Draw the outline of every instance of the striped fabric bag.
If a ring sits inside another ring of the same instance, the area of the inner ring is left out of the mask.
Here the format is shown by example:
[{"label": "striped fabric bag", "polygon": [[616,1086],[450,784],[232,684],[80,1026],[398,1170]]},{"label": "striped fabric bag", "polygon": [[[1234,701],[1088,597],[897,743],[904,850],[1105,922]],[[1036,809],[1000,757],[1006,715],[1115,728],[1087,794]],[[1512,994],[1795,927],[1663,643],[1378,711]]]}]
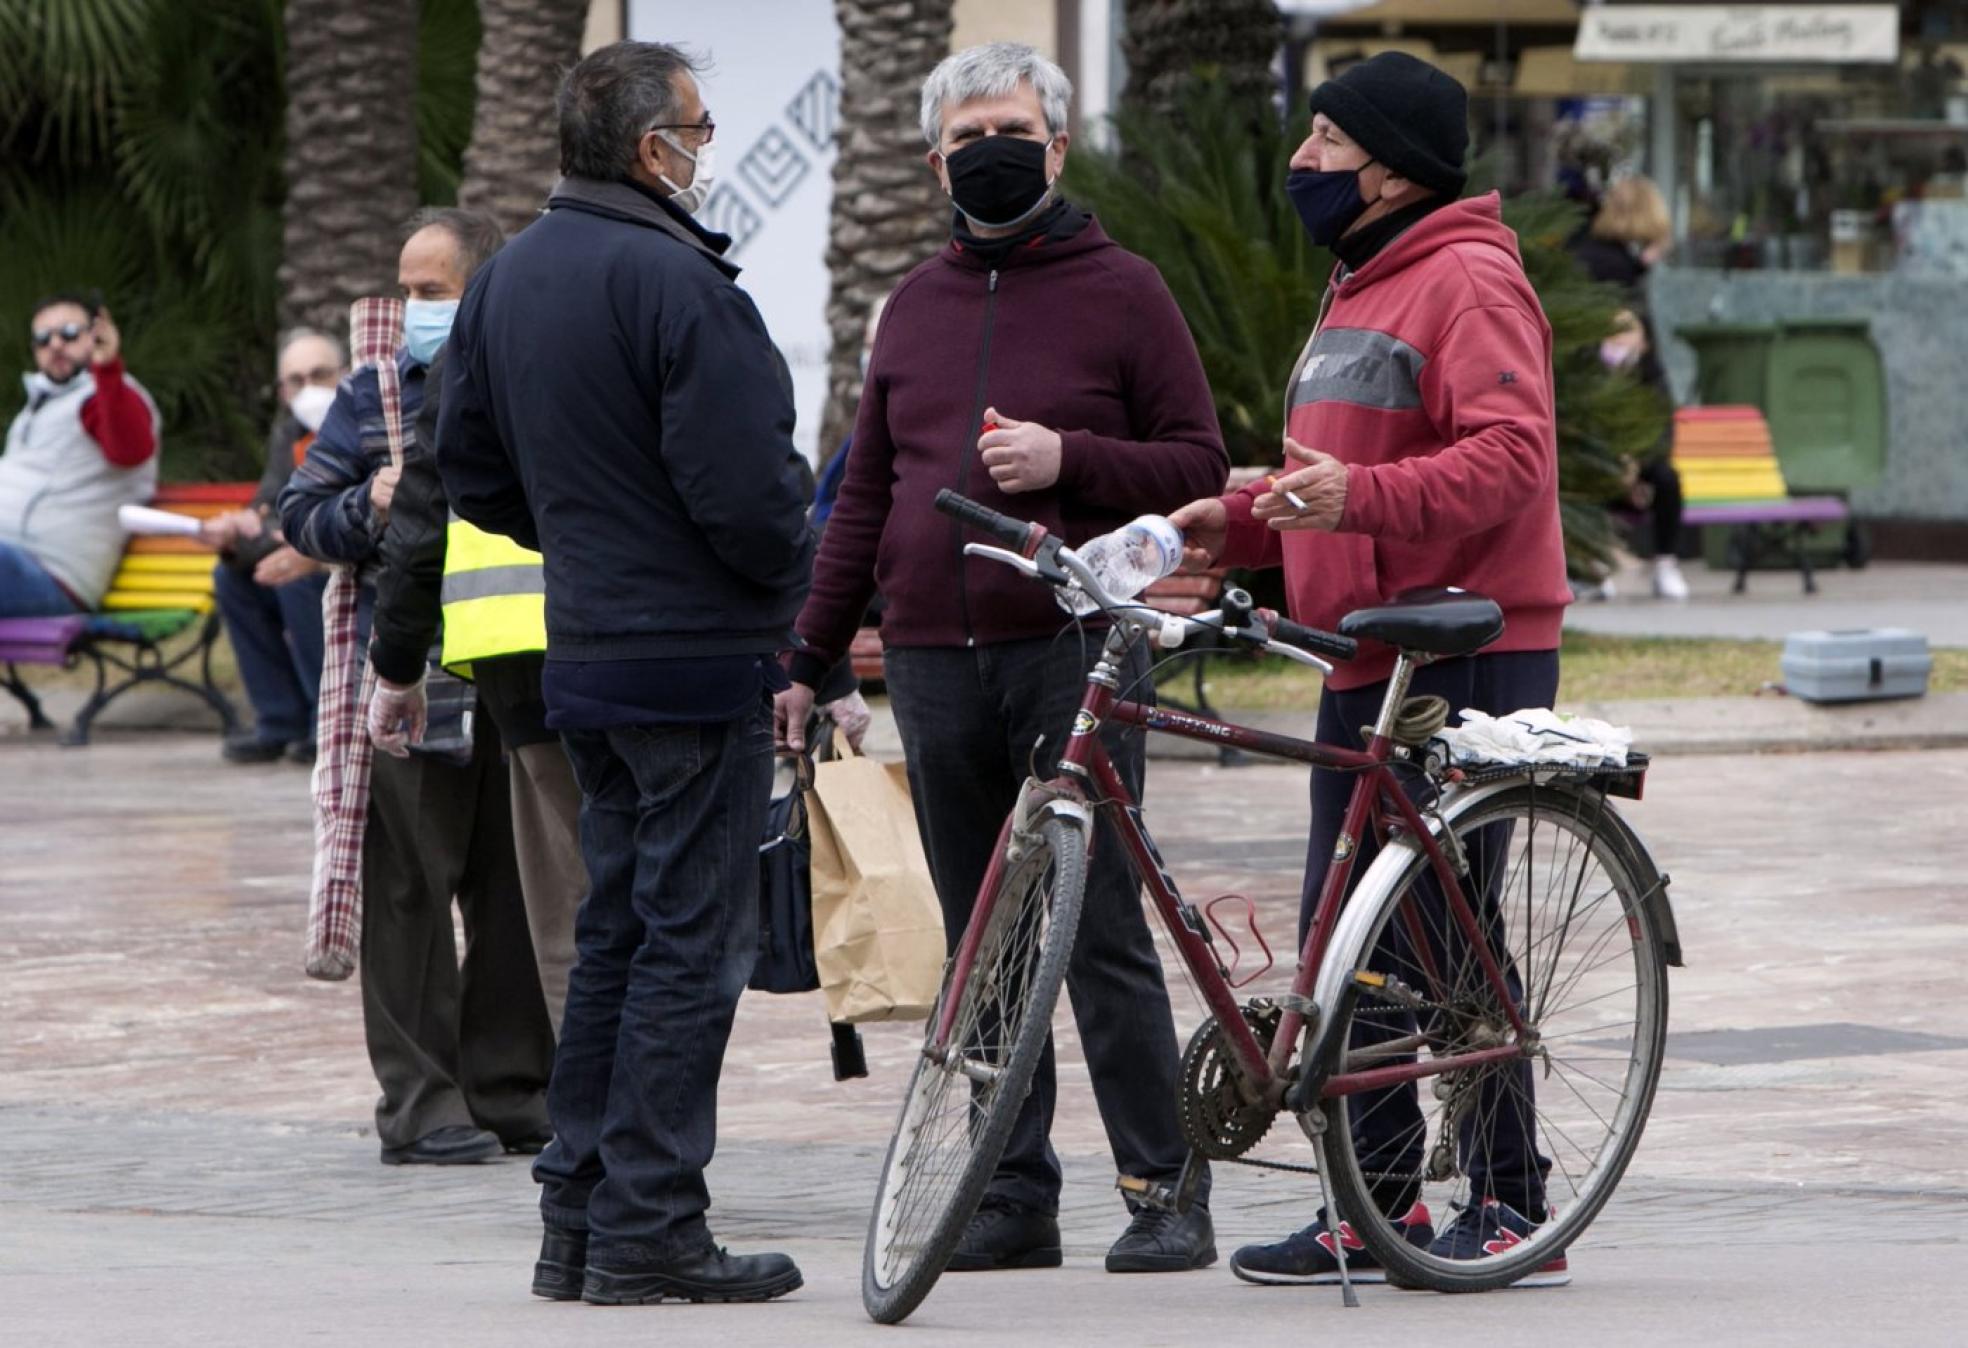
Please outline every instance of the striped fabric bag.
[{"label": "striped fabric bag", "polygon": [[[324,660],[317,710],[317,755],[312,780],[315,844],[305,963],[307,976],[325,980],[345,980],[355,971],[361,922],[361,862],[368,804],[372,747],[365,729],[366,708],[374,687],[374,674],[359,643],[357,618],[360,583],[354,566],[334,567],[324,594]],[[400,381],[394,355],[402,340],[404,302],[393,298],[367,298],[352,304],[350,326],[353,365],[377,368],[391,461],[400,467],[404,450]]]}]

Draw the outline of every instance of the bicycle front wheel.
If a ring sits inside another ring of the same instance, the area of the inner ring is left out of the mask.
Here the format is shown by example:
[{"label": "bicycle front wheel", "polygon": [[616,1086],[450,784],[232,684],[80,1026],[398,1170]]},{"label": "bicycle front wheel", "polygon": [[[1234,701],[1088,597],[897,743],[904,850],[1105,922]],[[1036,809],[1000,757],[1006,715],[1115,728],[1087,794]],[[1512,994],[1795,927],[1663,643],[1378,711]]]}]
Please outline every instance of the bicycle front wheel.
[{"label": "bicycle front wheel", "polygon": [[[1324,1099],[1331,1188],[1344,1218],[1395,1283],[1444,1291],[1482,1291],[1521,1281],[1559,1282],[1568,1276],[1565,1251],[1610,1198],[1639,1141],[1659,1077],[1667,1016],[1666,945],[1654,902],[1662,881],[1638,840],[1598,792],[1526,783],[1501,790],[1455,818],[1451,831],[1467,867],[1462,891],[1526,1030],[1514,1031],[1499,988],[1449,908],[1427,857],[1415,851],[1349,949],[1332,953],[1352,973],[1326,1037],[1336,1077],[1381,1084]],[[1517,1054],[1405,1082],[1400,1069],[1454,1056],[1513,1047]]]},{"label": "bicycle front wheel", "polygon": [[[886,1159],[864,1251],[863,1300],[869,1315],[879,1323],[897,1323],[919,1306],[949,1261],[998,1163],[1043,1051],[1079,920],[1086,876],[1085,841],[1077,828],[1062,819],[1048,817],[1031,836],[1012,839],[990,904],[977,910],[986,924],[968,971],[948,970],[927,1040],[915,1067]],[[955,1013],[947,1043],[937,1043],[936,1027],[953,998]]]}]

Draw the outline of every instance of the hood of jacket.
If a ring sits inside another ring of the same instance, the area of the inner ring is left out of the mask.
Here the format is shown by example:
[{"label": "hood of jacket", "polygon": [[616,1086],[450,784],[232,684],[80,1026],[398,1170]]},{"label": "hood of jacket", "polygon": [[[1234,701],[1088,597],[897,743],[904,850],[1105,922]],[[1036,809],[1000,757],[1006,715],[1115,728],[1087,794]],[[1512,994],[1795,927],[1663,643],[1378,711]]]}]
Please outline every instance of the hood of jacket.
[{"label": "hood of jacket", "polygon": [[1338,281],[1348,294],[1354,294],[1393,277],[1450,246],[1471,244],[1497,248],[1514,260],[1521,261],[1517,234],[1502,221],[1500,194],[1495,192],[1456,201],[1429,213],[1388,244],[1366,264]]}]

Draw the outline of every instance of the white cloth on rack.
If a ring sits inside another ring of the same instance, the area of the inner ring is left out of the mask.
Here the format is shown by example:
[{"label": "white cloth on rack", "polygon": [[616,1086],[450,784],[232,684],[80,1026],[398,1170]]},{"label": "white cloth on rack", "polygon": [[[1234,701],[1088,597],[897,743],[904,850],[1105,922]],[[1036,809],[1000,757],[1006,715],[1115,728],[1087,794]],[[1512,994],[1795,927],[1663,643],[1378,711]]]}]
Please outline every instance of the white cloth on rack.
[{"label": "white cloth on rack", "polygon": [[1474,709],[1462,709],[1460,727],[1445,728],[1436,736],[1448,745],[1454,763],[1514,763],[1571,766],[1625,766],[1633,732],[1597,719],[1560,714],[1545,708],[1530,708],[1495,717]]}]

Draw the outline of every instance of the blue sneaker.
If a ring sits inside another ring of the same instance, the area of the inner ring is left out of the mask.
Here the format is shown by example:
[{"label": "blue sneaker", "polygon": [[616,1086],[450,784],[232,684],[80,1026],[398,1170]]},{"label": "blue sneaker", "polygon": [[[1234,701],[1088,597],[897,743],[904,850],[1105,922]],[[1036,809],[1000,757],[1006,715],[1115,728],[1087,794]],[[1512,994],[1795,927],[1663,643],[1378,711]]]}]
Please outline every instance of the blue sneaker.
[{"label": "blue sneaker", "polygon": [[[1243,1246],[1233,1254],[1229,1267],[1236,1277],[1250,1283],[1268,1285],[1327,1285],[1341,1282],[1337,1250],[1344,1248],[1348,1275],[1356,1283],[1386,1283],[1386,1272],[1357,1236],[1349,1222],[1341,1221],[1336,1238],[1322,1209],[1316,1222],[1275,1244]],[[1426,1248],[1436,1238],[1427,1208],[1418,1201],[1396,1224],[1410,1244]]]},{"label": "blue sneaker", "polygon": [[[1472,1261],[1504,1253],[1527,1239],[1537,1230],[1539,1226],[1514,1208],[1492,1197],[1484,1199],[1479,1205],[1462,1206],[1458,1217],[1427,1246],[1429,1254],[1445,1260]],[[1563,1253],[1511,1284],[1515,1288],[1561,1287],[1571,1282],[1567,1258]]]}]

